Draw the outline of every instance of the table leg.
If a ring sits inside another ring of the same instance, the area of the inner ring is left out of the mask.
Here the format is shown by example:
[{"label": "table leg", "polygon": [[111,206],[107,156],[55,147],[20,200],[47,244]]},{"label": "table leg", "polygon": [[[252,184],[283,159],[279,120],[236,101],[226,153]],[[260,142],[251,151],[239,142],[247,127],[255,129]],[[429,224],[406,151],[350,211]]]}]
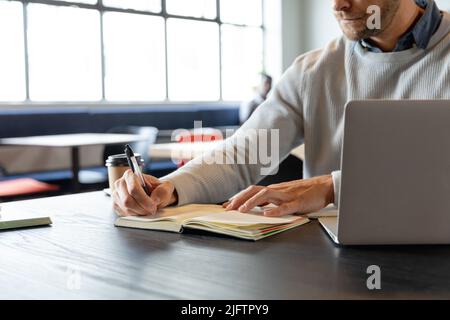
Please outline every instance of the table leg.
[{"label": "table leg", "polygon": [[73,192],[77,194],[80,190],[79,175],[80,166],[79,161],[79,147],[72,147],[71,150],[72,173],[72,184]]}]

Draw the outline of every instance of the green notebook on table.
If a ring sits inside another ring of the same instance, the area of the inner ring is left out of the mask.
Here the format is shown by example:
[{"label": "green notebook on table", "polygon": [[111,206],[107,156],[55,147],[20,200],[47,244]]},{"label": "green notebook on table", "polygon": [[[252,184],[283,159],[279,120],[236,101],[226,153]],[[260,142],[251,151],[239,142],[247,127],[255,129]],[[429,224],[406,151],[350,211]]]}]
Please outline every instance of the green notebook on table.
[{"label": "green notebook on table", "polygon": [[264,217],[262,208],[257,208],[246,214],[235,211],[226,211],[219,205],[210,205],[194,204],[190,205],[161,209],[155,216],[141,217],[120,217],[116,220],[115,225],[120,227],[124,227],[182,233],[184,229],[194,229],[217,233],[248,240],[257,240],[300,226],[310,221],[305,217],[291,215],[277,218],[271,217]]},{"label": "green notebook on table", "polygon": [[52,224],[51,218],[47,216],[33,213],[28,213],[17,210],[13,210],[12,208],[6,208],[2,211],[0,207],[0,230],[13,229],[41,226],[48,225]]}]

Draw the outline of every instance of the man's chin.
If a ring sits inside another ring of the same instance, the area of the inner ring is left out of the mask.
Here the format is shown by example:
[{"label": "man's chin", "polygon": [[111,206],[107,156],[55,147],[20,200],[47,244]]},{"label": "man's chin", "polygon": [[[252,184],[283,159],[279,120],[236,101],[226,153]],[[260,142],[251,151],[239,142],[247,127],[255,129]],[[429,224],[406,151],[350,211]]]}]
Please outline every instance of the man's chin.
[{"label": "man's chin", "polygon": [[373,35],[371,32],[367,32],[367,30],[355,30],[343,29],[344,36],[348,39],[352,41],[359,41],[367,38]]},{"label": "man's chin", "polygon": [[378,30],[370,30],[364,27],[352,28],[340,26],[343,33],[346,38],[352,41],[358,41],[372,37],[379,34],[382,31]]}]

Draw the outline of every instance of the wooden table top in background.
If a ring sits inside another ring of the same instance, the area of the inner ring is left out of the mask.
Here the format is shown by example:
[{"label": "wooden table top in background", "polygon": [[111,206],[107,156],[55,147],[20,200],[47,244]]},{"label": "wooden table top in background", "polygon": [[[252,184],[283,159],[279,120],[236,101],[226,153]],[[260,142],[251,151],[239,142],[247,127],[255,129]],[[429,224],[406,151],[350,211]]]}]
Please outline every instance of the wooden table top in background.
[{"label": "wooden table top in background", "polygon": [[76,147],[94,145],[99,145],[124,144],[136,141],[140,141],[146,138],[138,135],[126,134],[96,133],[80,133],[78,134],[71,134],[53,135],[39,136],[8,138],[0,139],[0,145],[30,146],[55,147]]},{"label": "wooden table top in background", "polygon": [[[316,221],[282,234],[256,242],[251,242],[199,232],[190,232],[183,234],[120,228],[114,227],[115,215],[111,208],[111,200],[101,192],[90,193],[1,204],[3,210],[35,211],[51,215],[54,223],[51,227],[0,232],[0,299],[7,299],[184,299],[291,299],[398,298],[403,299],[426,298],[450,298],[450,246],[341,247],[334,245]],[[374,264],[381,266],[381,291],[369,291],[366,286],[366,267]]]}]

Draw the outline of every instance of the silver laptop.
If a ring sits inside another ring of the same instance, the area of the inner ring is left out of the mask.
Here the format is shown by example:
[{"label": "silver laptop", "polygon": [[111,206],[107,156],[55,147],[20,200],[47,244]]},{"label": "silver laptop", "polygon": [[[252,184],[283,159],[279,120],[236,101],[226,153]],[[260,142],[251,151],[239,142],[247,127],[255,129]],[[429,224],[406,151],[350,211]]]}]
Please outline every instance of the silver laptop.
[{"label": "silver laptop", "polygon": [[389,101],[370,101],[352,101],[346,106],[344,137],[342,155],[342,170],[339,213],[338,217],[320,218],[320,223],[336,243],[346,245],[443,244],[450,244],[450,101],[413,101],[409,100]]}]

